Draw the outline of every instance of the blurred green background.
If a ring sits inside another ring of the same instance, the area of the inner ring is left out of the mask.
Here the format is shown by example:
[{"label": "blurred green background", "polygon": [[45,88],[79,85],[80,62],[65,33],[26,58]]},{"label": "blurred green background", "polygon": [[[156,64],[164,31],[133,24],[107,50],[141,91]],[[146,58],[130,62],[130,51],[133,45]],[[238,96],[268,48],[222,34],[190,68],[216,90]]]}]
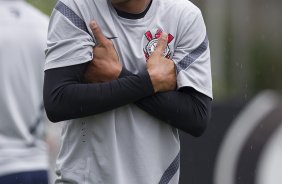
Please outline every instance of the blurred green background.
[{"label": "blurred green background", "polygon": [[57,0],[27,0],[27,2],[28,2],[36,7],[46,14],[49,15],[51,14],[53,7],[56,1]]},{"label": "blurred green background", "polygon": [[[215,100],[224,100],[228,98],[236,96],[243,100],[248,98],[265,89],[282,90],[282,50],[282,36],[281,32],[282,26],[282,5],[281,0],[270,0],[266,1],[260,0],[238,0],[234,1],[230,0],[194,0],[193,3],[197,5],[202,11],[206,24],[208,32],[210,44],[212,61],[213,86]],[[50,15],[56,0],[27,0],[33,5],[43,11],[45,14]]]}]

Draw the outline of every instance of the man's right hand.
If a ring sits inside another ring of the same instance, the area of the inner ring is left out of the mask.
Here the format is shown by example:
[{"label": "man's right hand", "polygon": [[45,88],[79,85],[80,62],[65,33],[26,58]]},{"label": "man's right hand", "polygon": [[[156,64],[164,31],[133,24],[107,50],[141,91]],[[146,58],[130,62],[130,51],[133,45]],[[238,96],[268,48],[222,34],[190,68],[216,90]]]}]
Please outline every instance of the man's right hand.
[{"label": "man's right hand", "polygon": [[103,82],[111,81],[117,79],[122,69],[122,66],[120,62],[119,63],[119,58],[113,44],[111,40],[107,39],[103,34],[100,28],[94,20],[90,24],[91,29],[95,38],[96,38],[96,45],[93,49],[93,55],[94,55],[93,59],[89,64],[84,75],[85,81],[90,83]]},{"label": "man's right hand", "polygon": [[155,92],[163,92],[168,91],[175,90],[176,86],[176,74],[175,65],[173,61],[164,57],[164,52],[167,46],[168,39],[168,35],[166,33],[162,33],[159,39],[158,40],[157,45],[154,51],[149,58],[147,64],[147,69],[151,79]]}]

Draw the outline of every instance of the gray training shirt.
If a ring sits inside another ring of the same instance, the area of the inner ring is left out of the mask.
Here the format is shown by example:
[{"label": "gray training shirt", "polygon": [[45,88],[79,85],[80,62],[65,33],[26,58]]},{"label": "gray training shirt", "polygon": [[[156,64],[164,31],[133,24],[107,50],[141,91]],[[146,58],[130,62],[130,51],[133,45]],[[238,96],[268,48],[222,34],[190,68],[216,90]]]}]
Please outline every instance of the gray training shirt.
[{"label": "gray training shirt", "polygon": [[[172,59],[177,67],[177,88],[188,86],[192,87],[198,91],[212,98],[212,89],[209,47],[205,25],[200,10],[188,0],[153,0],[151,7],[143,18],[137,19],[129,19],[119,16],[108,0],[60,0],[57,4],[52,14],[49,29],[46,56],[45,70],[84,63],[92,60],[92,48],[95,44],[95,39],[92,34],[89,24],[91,20],[95,20],[101,28],[106,37],[111,38],[122,63],[129,71],[136,73],[146,67],[146,60],[154,50],[157,39],[162,31],[169,33],[169,43],[165,53],[167,57]],[[153,117],[133,104],[129,104],[119,108],[93,116],[65,121],[62,133],[62,144],[57,163],[57,183],[102,184],[177,184],[179,179],[179,159],[180,146],[177,129]]]}]

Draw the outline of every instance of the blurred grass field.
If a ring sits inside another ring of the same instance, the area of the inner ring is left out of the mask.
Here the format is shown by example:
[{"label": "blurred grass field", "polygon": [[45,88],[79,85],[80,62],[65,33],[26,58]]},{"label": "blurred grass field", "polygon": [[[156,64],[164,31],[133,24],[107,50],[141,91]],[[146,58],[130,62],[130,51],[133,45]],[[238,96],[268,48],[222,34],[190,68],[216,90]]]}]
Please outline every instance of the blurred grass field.
[{"label": "blurred grass field", "polygon": [[53,8],[56,1],[57,0],[27,0],[27,2],[28,2],[40,10],[44,13],[49,16],[51,13]]}]

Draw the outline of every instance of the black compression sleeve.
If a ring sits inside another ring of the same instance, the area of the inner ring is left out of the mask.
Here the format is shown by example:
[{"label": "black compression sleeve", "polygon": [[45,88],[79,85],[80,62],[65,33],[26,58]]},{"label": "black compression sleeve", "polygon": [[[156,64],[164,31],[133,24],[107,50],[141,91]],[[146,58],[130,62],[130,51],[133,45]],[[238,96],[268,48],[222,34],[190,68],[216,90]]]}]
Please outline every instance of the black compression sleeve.
[{"label": "black compression sleeve", "polygon": [[49,70],[45,71],[43,96],[44,100],[45,109],[48,117],[52,122],[56,122],[71,119],[83,117],[100,113],[131,103],[145,97],[153,94],[154,90],[149,75],[145,69],[137,75],[130,75],[110,82],[89,84],[83,83],[83,76],[88,63],[82,64],[59,68]]},{"label": "black compression sleeve", "polygon": [[211,110],[211,99],[204,95],[191,88],[186,87],[178,91],[172,91],[168,92],[158,93],[150,97],[145,98],[136,102],[135,104],[142,109],[152,115],[181,130],[194,136],[200,136],[204,131],[210,118]]},{"label": "black compression sleeve", "polygon": [[[194,136],[200,136],[204,131],[210,118],[211,114],[211,98],[208,97],[190,87],[184,87],[177,91],[172,91],[168,92],[158,93],[152,96],[147,97],[136,102],[135,103],[138,107],[147,112],[153,116],[164,121],[165,122]],[[121,77],[132,75],[133,74],[128,71],[124,69],[123,70],[120,76]]]}]

